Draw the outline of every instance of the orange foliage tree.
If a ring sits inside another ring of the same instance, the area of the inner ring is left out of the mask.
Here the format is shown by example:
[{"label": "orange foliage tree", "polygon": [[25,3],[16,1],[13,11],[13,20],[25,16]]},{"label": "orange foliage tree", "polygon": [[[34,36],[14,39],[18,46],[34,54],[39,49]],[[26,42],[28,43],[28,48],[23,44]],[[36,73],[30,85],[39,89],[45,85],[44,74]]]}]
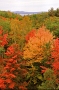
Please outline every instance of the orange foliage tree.
[{"label": "orange foliage tree", "polygon": [[[12,44],[9,48],[8,46],[6,53],[5,52],[6,58],[3,59],[3,65],[4,65],[1,73],[0,74],[0,82],[1,80],[0,84],[0,88],[3,89],[17,89],[24,88],[22,89],[20,90],[24,90],[23,89],[27,90],[26,88],[27,84],[26,81],[22,80],[25,79],[26,73],[27,75],[27,70],[23,68],[21,68],[22,64],[21,63],[22,59],[21,61],[22,53],[19,48],[18,44]],[[22,84],[22,83],[26,85],[25,86],[23,85]],[[2,83],[1,84],[1,82],[2,82]]]},{"label": "orange foliage tree", "polygon": [[59,83],[59,38],[57,38],[56,40],[55,38],[53,50],[52,51],[51,56],[53,60],[52,67],[53,70],[55,75],[56,75],[58,83]]},{"label": "orange foliage tree", "polygon": [[[52,43],[53,43],[53,35],[49,32],[49,30],[46,29],[44,26],[42,28],[38,29],[38,31],[35,32],[35,33],[31,31],[32,33],[27,35],[27,37],[29,40],[28,40],[28,43],[25,44],[25,46],[23,50],[24,50],[23,56],[25,60],[27,60],[27,62],[30,62],[28,63],[29,64],[29,63],[40,62],[43,58],[45,56],[45,51],[48,51],[46,52],[47,54],[49,53],[49,50],[46,49],[50,45],[50,48],[52,47]],[[44,51],[44,50],[46,50]],[[29,37],[30,37],[30,38]]]},{"label": "orange foliage tree", "polygon": [[19,45],[14,43],[15,44],[12,44],[6,48],[5,49],[5,44],[7,47],[8,41],[8,37],[7,39],[8,34],[4,34],[2,28],[0,28],[0,88],[1,90],[8,89],[8,90],[11,89],[16,89],[27,90],[27,87],[26,89],[27,84],[25,80],[25,77],[27,73],[27,70],[25,68],[21,68],[22,64],[21,61],[22,63],[22,51],[21,53]]}]

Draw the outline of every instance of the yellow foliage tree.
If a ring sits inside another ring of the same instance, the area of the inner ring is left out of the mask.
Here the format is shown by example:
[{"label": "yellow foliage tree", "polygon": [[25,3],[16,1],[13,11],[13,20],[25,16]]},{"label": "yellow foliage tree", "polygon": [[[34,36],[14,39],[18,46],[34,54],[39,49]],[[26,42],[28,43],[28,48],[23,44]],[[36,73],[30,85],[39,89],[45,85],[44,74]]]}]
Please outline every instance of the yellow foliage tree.
[{"label": "yellow foliage tree", "polygon": [[22,20],[20,22],[20,29],[21,35],[26,35],[32,28],[32,21],[31,20],[28,16],[24,16]]},{"label": "yellow foliage tree", "polygon": [[11,19],[10,25],[11,29],[10,33],[8,34],[10,34],[9,37],[12,41],[12,42],[17,43],[19,43],[20,35],[20,25],[19,20],[15,19]]},{"label": "yellow foliage tree", "polygon": [[[52,48],[53,38],[53,37],[52,33],[48,32],[50,31],[48,30],[43,26],[42,28],[38,29],[38,30],[35,34],[34,36],[29,39],[28,43],[25,44],[23,55],[25,60],[27,60],[28,63],[31,64],[29,63],[39,62],[43,59],[45,51],[44,51],[47,47],[45,46],[49,44],[49,46],[50,44]],[[48,52],[47,51],[47,53],[48,53]]]}]

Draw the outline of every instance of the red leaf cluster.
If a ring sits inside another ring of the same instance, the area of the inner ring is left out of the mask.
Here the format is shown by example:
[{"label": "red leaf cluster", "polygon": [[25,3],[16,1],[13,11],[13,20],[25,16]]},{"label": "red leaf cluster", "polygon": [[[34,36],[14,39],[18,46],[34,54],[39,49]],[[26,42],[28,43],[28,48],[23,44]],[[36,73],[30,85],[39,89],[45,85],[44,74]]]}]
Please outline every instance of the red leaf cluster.
[{"label": "red leaf cluster", "polygon": [[35,36],[36,30],[33,30],[31,31],[27,34],[25,38],[25,39],[27,43],[29,39]]},{"label": "red leaf cluster", "polygon": [[8,44],[8,34],[3,34],[3,31],[1,26],[0,29],[0,46],[4,46],[4,45]]}]

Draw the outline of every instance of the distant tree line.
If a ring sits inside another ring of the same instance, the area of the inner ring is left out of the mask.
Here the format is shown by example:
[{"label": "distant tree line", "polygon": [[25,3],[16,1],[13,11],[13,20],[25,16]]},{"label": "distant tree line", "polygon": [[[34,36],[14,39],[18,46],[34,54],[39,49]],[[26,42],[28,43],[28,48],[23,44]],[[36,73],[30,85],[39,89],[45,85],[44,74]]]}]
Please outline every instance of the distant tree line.
[{"label": "distant tree line", "polygon": [[59,17],[59,9],[58,7],[55,11],[54,8],[52,8],[49,10],[48,11],[49,16],[55,16]]}]

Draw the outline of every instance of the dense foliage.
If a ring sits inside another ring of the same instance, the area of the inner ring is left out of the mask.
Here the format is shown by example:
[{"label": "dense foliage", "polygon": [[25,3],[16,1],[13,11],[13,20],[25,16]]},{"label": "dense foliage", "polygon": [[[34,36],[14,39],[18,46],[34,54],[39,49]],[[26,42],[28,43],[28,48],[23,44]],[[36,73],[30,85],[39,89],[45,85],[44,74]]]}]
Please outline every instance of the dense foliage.
[{"label": "dense foliage", "polygon": [[3,90],[44,90],[49,90],[47,89],[54,90],[59,89],[59,11],[58,7],[55,11],[52,7],[48,12],[43,12],[38,14],[23,16],[16,14],[13,13],[9,11],[0,11],[0,89]]}]

